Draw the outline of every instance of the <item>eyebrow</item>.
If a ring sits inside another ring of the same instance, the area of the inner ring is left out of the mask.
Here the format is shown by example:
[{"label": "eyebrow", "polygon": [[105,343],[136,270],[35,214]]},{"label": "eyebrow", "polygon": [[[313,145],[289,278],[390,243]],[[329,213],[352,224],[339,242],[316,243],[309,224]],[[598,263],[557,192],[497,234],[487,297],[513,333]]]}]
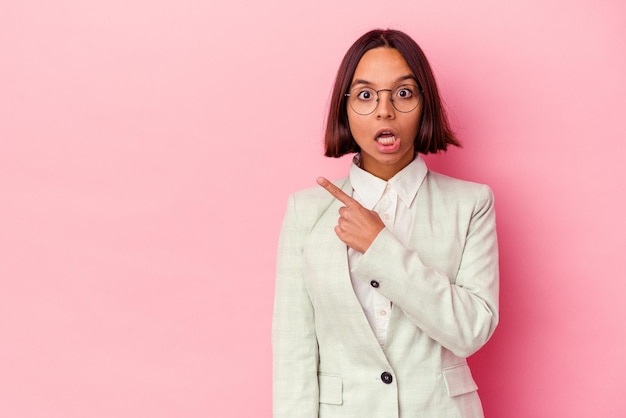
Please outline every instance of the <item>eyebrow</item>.
[{"label": "eyebrow", "polygon": [[[414,75],[410,74],[398,78],[395,82],[396,84],[402,82],[402,81],[411,80],[415,81],[417,84],[417,80]],[[356,79],[351,83],[350,87],[360,84],[368,85],[372,85],[373,83],[363,79]]]}]

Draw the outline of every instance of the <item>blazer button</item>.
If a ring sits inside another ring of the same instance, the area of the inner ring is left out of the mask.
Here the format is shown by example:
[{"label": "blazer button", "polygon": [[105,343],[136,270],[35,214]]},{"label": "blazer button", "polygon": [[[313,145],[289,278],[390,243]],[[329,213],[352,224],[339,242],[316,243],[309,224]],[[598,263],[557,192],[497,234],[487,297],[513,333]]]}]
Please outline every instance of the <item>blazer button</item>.
[{"label": "blazer button", "polygon": [[371,286],[375,288],[378,288],[380,285],[378,281],[374,280],[373,279],[370,283]]},{"label": "blazer button", "polygon": [[393,380],[393,378],[391,374],[387,372],[383,372],[381,375],[382,382],[386,384],[391,384]]}]

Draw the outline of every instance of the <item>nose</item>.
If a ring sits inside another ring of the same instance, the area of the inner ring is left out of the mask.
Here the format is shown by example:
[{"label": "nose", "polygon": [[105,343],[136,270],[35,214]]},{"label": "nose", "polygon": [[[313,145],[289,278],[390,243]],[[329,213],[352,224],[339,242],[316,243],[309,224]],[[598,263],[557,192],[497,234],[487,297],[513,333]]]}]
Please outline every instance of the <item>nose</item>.
[{"label": "nose", "polygon": [[[392,103],[392,99],[391,94],[393,93],[389,90],[385,89],[377,92],[378,96],[378,100],[376,112],[378,117],[383,118],[393,118],[395,115],[395,110]],[[381,94],[384,92],[386,94]]]}]

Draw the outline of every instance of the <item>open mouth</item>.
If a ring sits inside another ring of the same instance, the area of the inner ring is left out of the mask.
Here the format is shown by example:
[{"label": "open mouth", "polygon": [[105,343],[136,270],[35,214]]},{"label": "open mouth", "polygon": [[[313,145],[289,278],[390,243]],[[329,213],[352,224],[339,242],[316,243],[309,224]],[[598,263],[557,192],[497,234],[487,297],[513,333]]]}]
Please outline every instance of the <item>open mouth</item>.
[{"label": "open mouth", "polygon": [[377,142],[382,145],[390,145],[394,143],[396,139],[396,137],[394,133],[387,131],[382,131],[384,132],[380,132],[376,139]]}]

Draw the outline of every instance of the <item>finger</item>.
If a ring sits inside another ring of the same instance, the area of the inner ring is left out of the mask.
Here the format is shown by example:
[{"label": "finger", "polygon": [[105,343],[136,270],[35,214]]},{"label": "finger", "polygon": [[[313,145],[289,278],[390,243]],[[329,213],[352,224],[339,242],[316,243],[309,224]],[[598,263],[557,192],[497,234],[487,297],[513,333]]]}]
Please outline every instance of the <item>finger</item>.
[{"label": "finger", "polygon": [[356,201],[324,177],[318,177],[317,183],[324,188],[330,193],[338,200],[348,206],[355,205]]}]

